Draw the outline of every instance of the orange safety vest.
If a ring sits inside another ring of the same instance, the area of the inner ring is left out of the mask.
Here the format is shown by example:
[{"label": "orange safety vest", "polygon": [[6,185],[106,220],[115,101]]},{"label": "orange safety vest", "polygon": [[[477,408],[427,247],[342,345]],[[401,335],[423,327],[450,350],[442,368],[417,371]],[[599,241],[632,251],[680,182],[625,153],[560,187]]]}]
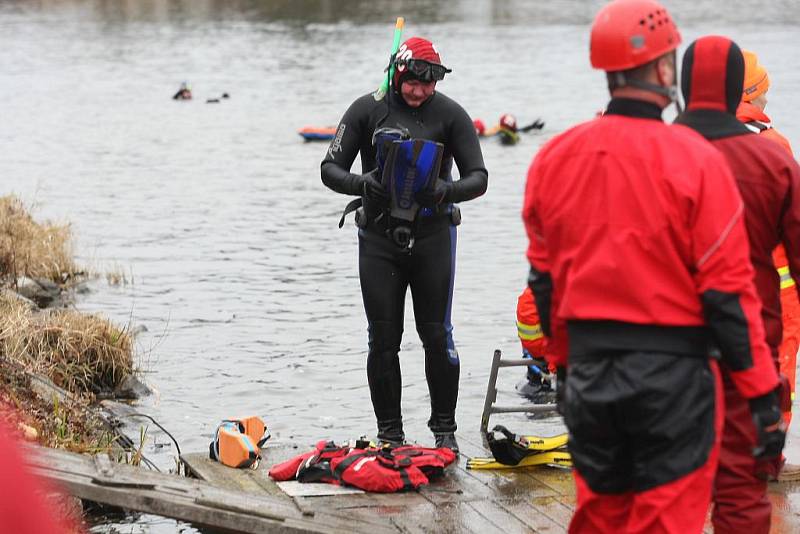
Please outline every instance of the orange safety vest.
[{"label": "orange safety vest", "polygon": [[[797,353],[800,348],[800,301],[796,290],[796,286],[789,270],[788,261],[783,246],[779,245],[773,253],[773,260],[780,276],[780,289],[783,335],[778,355],[780,373],[788,378],[791,390],[791,400],[794,400],[796,381]],[[784,417],[788,424],[791,418],[791,413],[787,412]]]}]

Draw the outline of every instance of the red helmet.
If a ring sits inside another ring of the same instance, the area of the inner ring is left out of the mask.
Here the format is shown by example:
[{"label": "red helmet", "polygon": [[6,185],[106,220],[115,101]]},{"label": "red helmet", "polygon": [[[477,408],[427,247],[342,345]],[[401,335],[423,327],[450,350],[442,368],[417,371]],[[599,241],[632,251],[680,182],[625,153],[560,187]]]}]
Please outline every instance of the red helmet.
[{"label": "red helmet", "polygon": [[599,11],[592,26],[590,42],[590,55],[592,67],[610,72],[626,70],[643,65],[677,48],[681,42],[681,37],[676,25],[665,8],[655,0],[613,0]]},{"label": "red helmet", "polygon": [[517,123],[516,118],[512,115],[507,113],[500,116],[499,122],[500,126],[504,127],[512,131],[517,132]]}]

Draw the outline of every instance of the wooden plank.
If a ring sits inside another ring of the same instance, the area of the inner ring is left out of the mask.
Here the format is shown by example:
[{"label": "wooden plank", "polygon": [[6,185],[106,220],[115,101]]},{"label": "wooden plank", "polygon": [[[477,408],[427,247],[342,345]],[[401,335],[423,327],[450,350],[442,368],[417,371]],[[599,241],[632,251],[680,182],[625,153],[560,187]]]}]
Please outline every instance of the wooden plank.
[{"label": "wooden plank", "polygon": [[527,501],[501,501],[497,504],[502,507],[523,522],[530,528],[537,532],[552,534],[559,534],[566,533],[566,523],[560,524],[534,507]]},{"label": "wooden plank", "polygon": [[568,525],[573,515],[573,510],[559,498],[549,497],[542,497],[538,498],[534,498],[529,502],[533,508],[550,518],[556,523],[560,525]]},{"label": "wooden plank", "polygon": [[207,454],[198,453],[182,454],[180,458],[184,465],[188,473],[215,486],[233,490],[258,493],[264,493],[264,488],[255,480],[249,476],[247,470],[234,469],[223,465],[216,461],[211,460]]},{"label": "wooden plank", "polygon": [[447,521],[442,521],[442,517],[438,510],[437,506],[424,499],[410,506],[390,506],[380,507],[372,510],[379,515],[385,517],[402,532],[407,533],[428,533],[455,532],[456,529],[446,527]]},{"label": "wooden plank", "polygon": [[485,500],[481,501],[474,501],[467,504],[475,509],[481,516],[495,525],[505,534],[526,533],[530,532],[530,528],[522,521],[514,515],[505,509],[495,500]]},{"label": "wooden plank", "polygon": [[542,466],[539,468],[535,468],[526,470],[527,474],[538,481],[545,486],[550,488],[560,495],[574,496],[576,491],[572,471],[568,469],[547,467]]},{"label": "wooden plank", "polygon": [[[559,495],[558,491],[531,476],[531,472],[548,471],[554,469],[546,466],[537,466],[507,470],[465,470],[469,475],[487,485],[492,491],[496,498],[507,499],[551,496]],[[462,453],[469,457],[478,457],[491,456],[491,452],[475,441],[466,437],[459,437]],[[563,474],[564,470],[558,473]]]},{"label": "wooden plank", "polygon": [[276,482],[276,485],[287,495],[291,497],[314,497],[344,495],[363,494],[364,491],[353,487],[336,485],[325,483],[305,483],[294,480],[284,481]]},{"label": "wooden plank", "polygon": [[239,532],[260,533],[264,531],[286,533],[317,532],[396,532],[388,523],[371,522],[365,523],[348,516],[340,516],[320,511],[312,518],[305,517],[291,502],[262,494],[254,494],[214,487],[205,482],[146,470],[122,464],[106,465],[104,461],[100,472],[93,458],[63,451],[35,448],[34,454],[28,454],[28,463],[42,476],[60,485],[72,494],[80,498],[177,519],[205,526]]},{"label": "wooden plank", "polygon": [[[310,507],[317,509],[342,511],[360,508],[373,508],[381,506],[382,502],[380,498],[379,494],[369,493],[362,493],[360,494],[309,497],[296,497],[295,501],[302,505],[304,509]],[[399,501],[403,498],[404,494],[390,494]]]},{"label": "wooden plank", "polygon": [[460,502],[437,504],[428,502],[411,506],[391,515],[391,520],[402,532],[415,533],[470,533],[483,534],[500,531],[499,527],[479,513],[470,503]]},{"label": "wooden plank", "polygon": [[[356,494],[343,495],[295,496],[290,499],[305,515],[313,515],[316,510],[341,510],[375,522],[375,515],[387,517],[381,521],[388,525],[392,516],[403,511],[405,507],[428,502],[424,497],[415,492],[399,494],[382,494],[374,493],[366,494],[360,491]],[[286,499],[290,498],[268,475],[268,469],[263,461],[257,470],[240,470],[228,468],[208,459],[207,455],[199,454],[182,455],[182,460],[198,478],[226,487],[247,487],[252,490],[254,484],[260,485],[254,491],[265,491],[270,494],[274,494]],[[269,458],[275,463],[282,461],[302,452],[299,448],[282,445],[278,447],[273,445],[266,450],[265,458]],[[318,484],[332,489],[338,488],[325,484]],[[305,484],[310,487],[317,484]]]},{"label": "wooden plank", "polygon": [[459,532],[468,532],[478,534],[484,534],[488,532],[493,532],[502,531],[501,526],[495,524],[472,507],[472,503],[453,503],[443,507],[445,512],[454,520],[448,523],[455,523],[458,527],[452,531]]},{"label": "wooden plank", "polygon": [[494,496],[492,490],[484,483],[471,476],[461,465],[451,465],[445,472],[444,476],[431,482],[429,486],[422,488],[419,492],[431,502],[440,504],[458,502],[463,502],[486,499],[490,499]]},{"label": "wooden plank", "polygon": [[242,491],[261,492],[278,497],[289,498],[268,475],[269,469],[274,465],[305,451],[296,445],[282,443],[268,442],[267,446],[262,449],[262,458],[257,469],[236,469],[225,466],[209,458],[207,453],[190,453],[181,455],[181,460],[191,474],[214,485]]}]

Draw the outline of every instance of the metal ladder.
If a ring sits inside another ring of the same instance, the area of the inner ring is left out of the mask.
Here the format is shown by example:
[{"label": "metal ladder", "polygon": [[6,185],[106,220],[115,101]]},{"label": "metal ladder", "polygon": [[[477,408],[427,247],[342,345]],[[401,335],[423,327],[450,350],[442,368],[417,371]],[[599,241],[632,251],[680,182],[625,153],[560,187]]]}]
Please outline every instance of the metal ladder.
[{"label": "metal ladder", "polygon": [[552,403],[548,404],[533,404],[529,403],[525,405],[515,406],[493,406],[496,401],[497,393],[496,383],[499,368],[504,367],[512,367],[527,366],[531,364],[531,360],[527,359],[515,359],[503,360],[501,351],[497,348],[494,352],[483,411],[481,417],[480,429],[484,446],[488,446],[486,436],[488,431],[489,419],[492,414],[503,413],[544,413],[551,412],[556,410],[556,404]]}]

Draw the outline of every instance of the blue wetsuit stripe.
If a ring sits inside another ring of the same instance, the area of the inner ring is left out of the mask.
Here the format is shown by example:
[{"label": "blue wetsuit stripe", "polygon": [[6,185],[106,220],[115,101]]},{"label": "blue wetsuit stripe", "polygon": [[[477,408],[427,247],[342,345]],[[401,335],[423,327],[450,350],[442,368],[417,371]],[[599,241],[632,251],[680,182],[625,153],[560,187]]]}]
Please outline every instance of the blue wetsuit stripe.
[{"label": "blue wetsuit stripe", "polygon": [[456,267],[457,233],[456,227],[451,225],[449,229],[450,237],[450,269],[449,290],[448,299],[444,321],[447,334],[448,360],[454,365],[459,363],[458,354],[456,350],[452,334],[453,328],[451,320],[452,303],[454,290],[454,283]]}]

